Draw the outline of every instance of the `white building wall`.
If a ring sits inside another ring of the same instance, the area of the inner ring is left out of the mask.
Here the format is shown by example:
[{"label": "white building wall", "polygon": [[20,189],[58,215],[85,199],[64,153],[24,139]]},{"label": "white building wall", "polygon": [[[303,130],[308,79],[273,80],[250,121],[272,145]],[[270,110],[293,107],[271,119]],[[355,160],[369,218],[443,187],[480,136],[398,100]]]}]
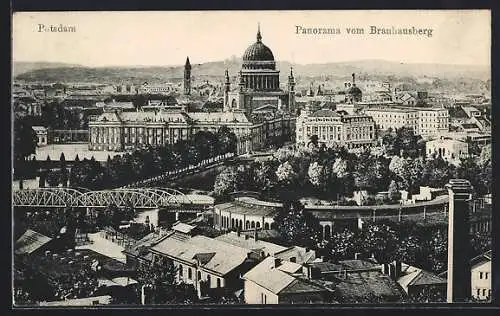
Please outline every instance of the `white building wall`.
[{"label": "white building wall", "polygon": [[270,291],[251,281],[245,279],[244,286],[244,298],[246,304],[279,304],[279,297],[275,294]]},{"label": "white building wall", "polygon": [[473,297],[481,300],[486,299],[491,296],[491,281],[492,277],[491,272],[491,261],[483,263],[471,268],[471,293]]}]

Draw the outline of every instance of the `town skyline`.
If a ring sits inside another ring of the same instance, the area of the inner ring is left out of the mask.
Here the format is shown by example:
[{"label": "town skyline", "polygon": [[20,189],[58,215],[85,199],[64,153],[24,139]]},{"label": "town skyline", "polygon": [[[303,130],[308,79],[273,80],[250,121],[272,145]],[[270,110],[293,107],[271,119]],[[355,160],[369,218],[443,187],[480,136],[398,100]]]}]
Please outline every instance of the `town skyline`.
[{"label": "town skyline", "polygon": [[[254,40],[259,22],[264,43],[275,52],[277,60],[286,60],[294,64],[345,62],[360,60],[385,60],[402,63],[417,63],[490,66],[490,13],[485,10],[463,10],[461,11],[400,11],[396,12],[378,11],[351,12],[341,11],[308,12],[305,16],[301,11],[266,12],[166,12],[73,12],[69,15],[64,12],[41,13],[37,12],[13,14],[13,60],[20,62],[61,62],[91,67],[146,66],[170,66],[183,64],[187,55],[195,64],[219,61],[242,55],[242,51]],[[414,27],[433,30],[432,36],[404,35],[370,35],[370,25],[385,27]],[[340,30],[341,34],[297,34],[298,26],[306,28],[328,28]],[[41,32],[41,26],[74,27],[74,32]],[[365,28],[365,35],[346,34],[347,28]]]}]

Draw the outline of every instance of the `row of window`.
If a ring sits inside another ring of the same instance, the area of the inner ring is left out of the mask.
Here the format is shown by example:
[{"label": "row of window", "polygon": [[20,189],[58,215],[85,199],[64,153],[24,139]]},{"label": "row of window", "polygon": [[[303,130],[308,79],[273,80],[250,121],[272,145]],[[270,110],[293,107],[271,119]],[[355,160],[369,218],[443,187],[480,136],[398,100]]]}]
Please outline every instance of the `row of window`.
[{"label": "row of window", "polygon": [[[193,269],[190,267],[189,266],[187,270],[188,274],[187,276],[188,280],[192,280],[193,276]],[[179,277],[183,277],[183,272],[184,268],[182,264],[179,264]],[[219,288],[221,287],[221,280],[220,278],[216,278],[216,287]],[[197,280],[200,281],[202,280],[202,276],[201,271],[198,271],[197,274]],[[206,280],[210,285],[211,283],[211,275],[207,274],[207,278]]]},{"label": "row of window", "polygon": [[479,272],[479,279],[483,279],[483,276],[485,280],[489,278],[488,277],[489,273],[487,272]]},{"label": "row of window", "polygon": [[485,297],[491,297],[491,289],[487,289],[485,288],[481,289],[479,287],[476,291],[476,294],[479,298],[480,296]]}]

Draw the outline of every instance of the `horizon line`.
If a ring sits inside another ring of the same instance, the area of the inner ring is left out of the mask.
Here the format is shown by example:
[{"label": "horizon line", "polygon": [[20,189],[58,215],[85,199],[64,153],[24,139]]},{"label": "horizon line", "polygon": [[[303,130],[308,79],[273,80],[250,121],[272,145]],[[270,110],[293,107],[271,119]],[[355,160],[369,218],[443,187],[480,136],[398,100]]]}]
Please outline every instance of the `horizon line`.
[{"label": "horizon line", "polygon": [[[291,62],[287,60],[277,61],[275,62],[280,64],[280,62],[303,66],[311,65],[334,64],[362,62],[365,61],[381,61],[400,64],[415,65],[433,65],[456,66],[479,67],[487,67],[491,68],[491,64],[463,64],[443,63],[421,62],[405,62],[386,59],[359,59],[343,61],[331,61],[319,62],[303,63]],[[76,63],[61,61],[49,61],[39,60],[35,61],[21,60],[14,60],[13,58],[12,63],[14,67],[14,63],[33,63],[62,64],[73,65],[78,67],[93,68],[142,68],[165,67],[175,67],[184,66],[184,63],[176,64],[153,64],[149,65],[145,64],[124,64],[94,65],[87,65]],[[223,62],[234,59],[234,56],[222,59],[209,61],[205,61],[198,63],[190,63],[195,66],[211,63]],[[241,57],[236,57],[236,60],[241,60]]]}]

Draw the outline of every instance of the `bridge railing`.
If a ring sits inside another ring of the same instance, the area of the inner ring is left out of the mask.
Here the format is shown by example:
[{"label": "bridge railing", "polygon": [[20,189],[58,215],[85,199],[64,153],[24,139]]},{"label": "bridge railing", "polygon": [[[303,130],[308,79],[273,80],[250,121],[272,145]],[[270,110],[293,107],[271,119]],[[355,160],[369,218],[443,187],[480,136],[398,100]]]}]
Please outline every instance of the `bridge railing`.
[{"label": "bridge railing", "polygon": [[15,191],[12,196],[13,206],[40,207],[91,207],[95,208],[104,207],[111,205],[122,207],[130,206],[136,208],[160,208],[165,207],[184,208],[190,205],[196,206],[203,205],[209,206],[213,204],[212,198],[205,197],[205,199],[195,199],[196,195],[186,195],[177,190],[169,188],[133,188],[95,191],[84,190],[80,190],[73,188],[41,188],[37,189],[30,189]]}]

